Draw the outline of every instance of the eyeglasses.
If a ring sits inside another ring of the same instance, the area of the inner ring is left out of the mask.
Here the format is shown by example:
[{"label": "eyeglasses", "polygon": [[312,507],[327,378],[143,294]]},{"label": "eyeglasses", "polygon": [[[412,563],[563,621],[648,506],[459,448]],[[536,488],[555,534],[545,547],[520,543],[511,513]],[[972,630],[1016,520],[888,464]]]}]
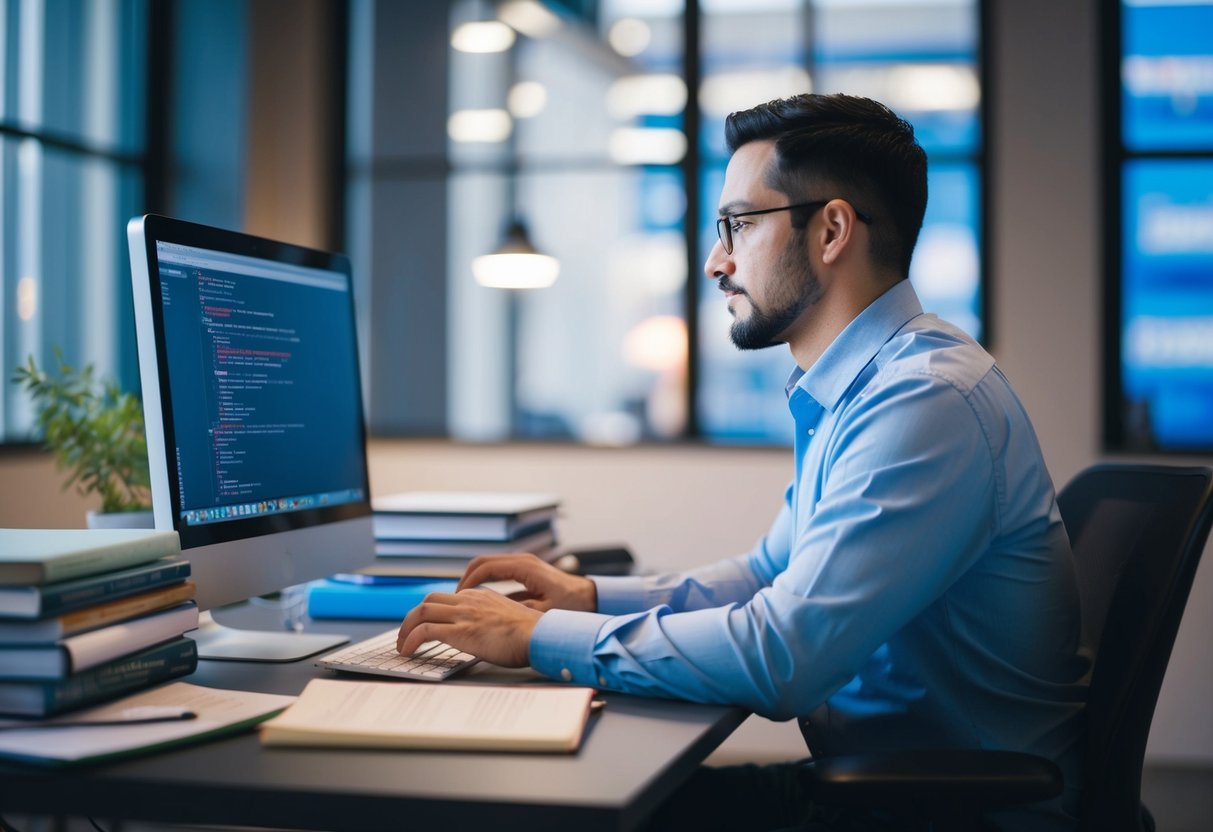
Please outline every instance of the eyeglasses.
[{"label": "eyeglasses", "polygon": [[[800,203],[779,207],[727,214],[719,218],[716,223],[718,235],[726,254],[732,254],[733,250],[732,225],[733,221],[741,217],[760,215],[790,210],[810,208],[816,211],[833,200],[820,200]],[[872,224],[872,216],[855,208],[856,217],[866,224]]]}]

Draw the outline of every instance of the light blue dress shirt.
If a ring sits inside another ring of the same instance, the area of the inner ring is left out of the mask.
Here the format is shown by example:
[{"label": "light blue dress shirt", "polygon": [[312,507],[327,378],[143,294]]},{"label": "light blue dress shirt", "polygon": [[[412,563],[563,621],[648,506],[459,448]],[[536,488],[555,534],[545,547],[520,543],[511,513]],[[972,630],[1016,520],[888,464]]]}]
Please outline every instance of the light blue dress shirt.
[{"label": "light blue dress shirt", "polygon": [[1067,779],[1067,797],[1037,815],[1007,815],[1007,828],[1068,828],[1081,781],[1080,742],[1088,660],[1079,652],[1080,613],[1071,552],[1035,434],[1021,404],[991,356],[960,330],[923,312],[909,281],[901,281],[876,300],[847,327],[807,373],[796,369],[787,386],[788,404],[795,423],[795,476],[771,529],[748,554],[685,573],[647,577],[597,578],[598,613],[548,611],[536,627],[530,643],[531,664],[544,675],[631,693],[740,705],[772,719],[797,718],[814,755],[828,755],[896,748],[956,747],[1024,750],[1059,762]]}]

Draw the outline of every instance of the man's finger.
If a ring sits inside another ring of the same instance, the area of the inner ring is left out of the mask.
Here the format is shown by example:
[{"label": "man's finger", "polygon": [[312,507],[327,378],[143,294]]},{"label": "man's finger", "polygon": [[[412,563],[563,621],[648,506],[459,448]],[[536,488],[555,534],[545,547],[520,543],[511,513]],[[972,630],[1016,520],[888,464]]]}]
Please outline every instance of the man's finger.
[{"label": "man's finger", "polygon": [[430,593],[406,615],[402,622],[397,639],[398,651],[402,646],[404,641],[414,629],[423,623],[450,622],[453,618],[455,609],[459,601],[454,594],[446,593]]},{"label": "man's finger", "polygon": [[457,592],[492,580],[517,580],[525,584],[527,576],[531,574],[534,555],[522,555],[496,556],[483,556],[472,561],[465,572],[456,589]]},{"label": "man's finger", "polygon": [[423,644],[429,641],[448,641],[442,635],[442,631],[446,629],[451,625],[429,622],[422,622],[410,631],[407,636],[402,639],[398,638],[397,647],[398,652],[404,656],[410,656]]}]

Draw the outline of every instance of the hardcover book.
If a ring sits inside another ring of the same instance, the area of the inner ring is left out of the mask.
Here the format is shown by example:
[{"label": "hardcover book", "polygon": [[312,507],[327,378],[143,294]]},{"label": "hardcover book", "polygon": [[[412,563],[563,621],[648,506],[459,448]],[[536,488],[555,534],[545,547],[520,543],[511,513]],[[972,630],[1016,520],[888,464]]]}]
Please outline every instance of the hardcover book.
[{"label": "hardcover book", "polygon": [[192,673],[197,667],[197,645],[192,639],[181,637],[132,654],[115,659],[59,681],[49,682],[20,681],[0,683],[0,713],[31,717],[44,717],[104,701],[155,684]]},{"label": "hardcover book", "polygon": [[133,567],[72,580],[36,586],[0,586],[0,618],[36,619],[67,612],[154,588],[180,582],[189,576],[191,572],[190,562],[170,557]]},{"label": "hardcover book", "polygon": [[508,541],[401,539],[376,539],[375,554],[381,557],[434,557],[461,558],[468,562],[476,556],[525,552],[533,553],[541,556],[556,545],[556,535],[550,525],[546,525],[535,532]]},{"label": "hardcover book", "polygon": [[514,493],[469,492],[407,492],[373,499],[375,535],[380,539],[479,541],[507,541],[540,531],[550,525],[556,516],[559,500],[554,495]]},{"label": "hardcover book", "polygon": [[195,587],[192,582],[180,582],[175,584],[97,604],[60,615],[36,620],[0,620],[0,645],[48,643],[72,635],[88,631],[176,605],[194,599]]},{"label": "hardcover book", "polygon": [[198,606],[191,601],[170,609],[65,638],[47,645],[16,645],[0,646],[0,679],[60,679],[161,642],[179,637],[187,631],[198,628]]},{"label": "hardcover book", "polygon": [[0,585],[46,584],[109,571],[154,560],[180,551],[179,537],[175,531],[140,529],[0,529]]}]

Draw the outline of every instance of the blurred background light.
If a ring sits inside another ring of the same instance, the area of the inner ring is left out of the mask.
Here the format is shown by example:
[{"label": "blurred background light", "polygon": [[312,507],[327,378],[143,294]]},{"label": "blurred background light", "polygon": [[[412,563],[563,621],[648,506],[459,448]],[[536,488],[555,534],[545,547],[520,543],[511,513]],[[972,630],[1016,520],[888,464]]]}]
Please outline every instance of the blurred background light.
[{"label": "blurred background light", "polygon": [[37,283],[34,278],[27,276],[20,279],[17,285],[17,313],[20,320],[25,321],[33,320],[37,312]]},{"label": "blurred background light", "polygon": [[686,153],[686,136],[679,130],[668,128],[648,128],[622,127],[614,130],[610,135],[608,153],[614,163],[625,165],[664,164],[677,164]]},{"label": "blurred background light", "polygon": [[451,34],[451,46],[457,50],[468,53],[491,53],[504,52],[512,46],[515,40],[514,30],[501,21],[491,20],[489,21],[471,21],[460,24]]},{"label": "blurred background light", "polygon": [[662,372],[680,369],[685,365],[688,355],[686,322],[680,317],[669,315],[659,315],[645,319],[628,331],[623,341],[623,354],[628,363],[641,368]]},{"label": "blurred background light", "polygon": [[541,38],[550,36],[561,28],[561,22],[557,16],[535,0],[508,0],[498,6],[498,14],[501,20],[522,34],[532,38]]},{"label": "blurred background light", "polygon": [[537,289],[549,287],[555,283],[559,274],[559,261],[552,256],[536,253],[494,253],[475,257],[472,262],[473,275],[478,283],[489,288],[510,289]]},{"label": "blurred background light", "polygon": [[512,86],[507,95],[507,106],[510,114],[515,118],[530,118],[536,116],[545,109],[548,99],[547,88],[542,84],[535,81],[520,81]]},{"label": "blurred background light", "polygon": [[480,142],[502,142],[511,135],[513,122],[508,112],[500,109],[470,109],[453,112],[448,119],[448,134],[453,141],[465,143]]},{"label": "blurred background light", "polygon": [[643,114],[656,115],[675,115],[681,112],[686,105],[687,93],[685,82],[678,76],[670,74],[652,74],[623,77],[613,81],[607,91],[606,105],[609,115],[620,120],[627,120]]},{"label": "blurred background light", "polygon": [[919,112],[969,110],[977,107],[980,102],[980,86],[973,68],[968,66],[938,64],[934,65],[904,65],[893,68],[888,76],[888,94],[885,98],[891,108]]},{"label": "blurred background light", "polygon": [[699,95],[700,105],[706,116],[720,118],[736,111],[751,107],[756,103],[813,91],[810,76],[803,68],[789,65],[768,69],[755,69],[716,73],[704,78]]},{"label": "blurred background light", "polygon": [[611,27],[608,33],[608,42],[615,51],[626,57],[633,57],[639,55],[647,49],[652,39],[652,33],[648,24],[637,18],[624,18],[615,22]]}]

